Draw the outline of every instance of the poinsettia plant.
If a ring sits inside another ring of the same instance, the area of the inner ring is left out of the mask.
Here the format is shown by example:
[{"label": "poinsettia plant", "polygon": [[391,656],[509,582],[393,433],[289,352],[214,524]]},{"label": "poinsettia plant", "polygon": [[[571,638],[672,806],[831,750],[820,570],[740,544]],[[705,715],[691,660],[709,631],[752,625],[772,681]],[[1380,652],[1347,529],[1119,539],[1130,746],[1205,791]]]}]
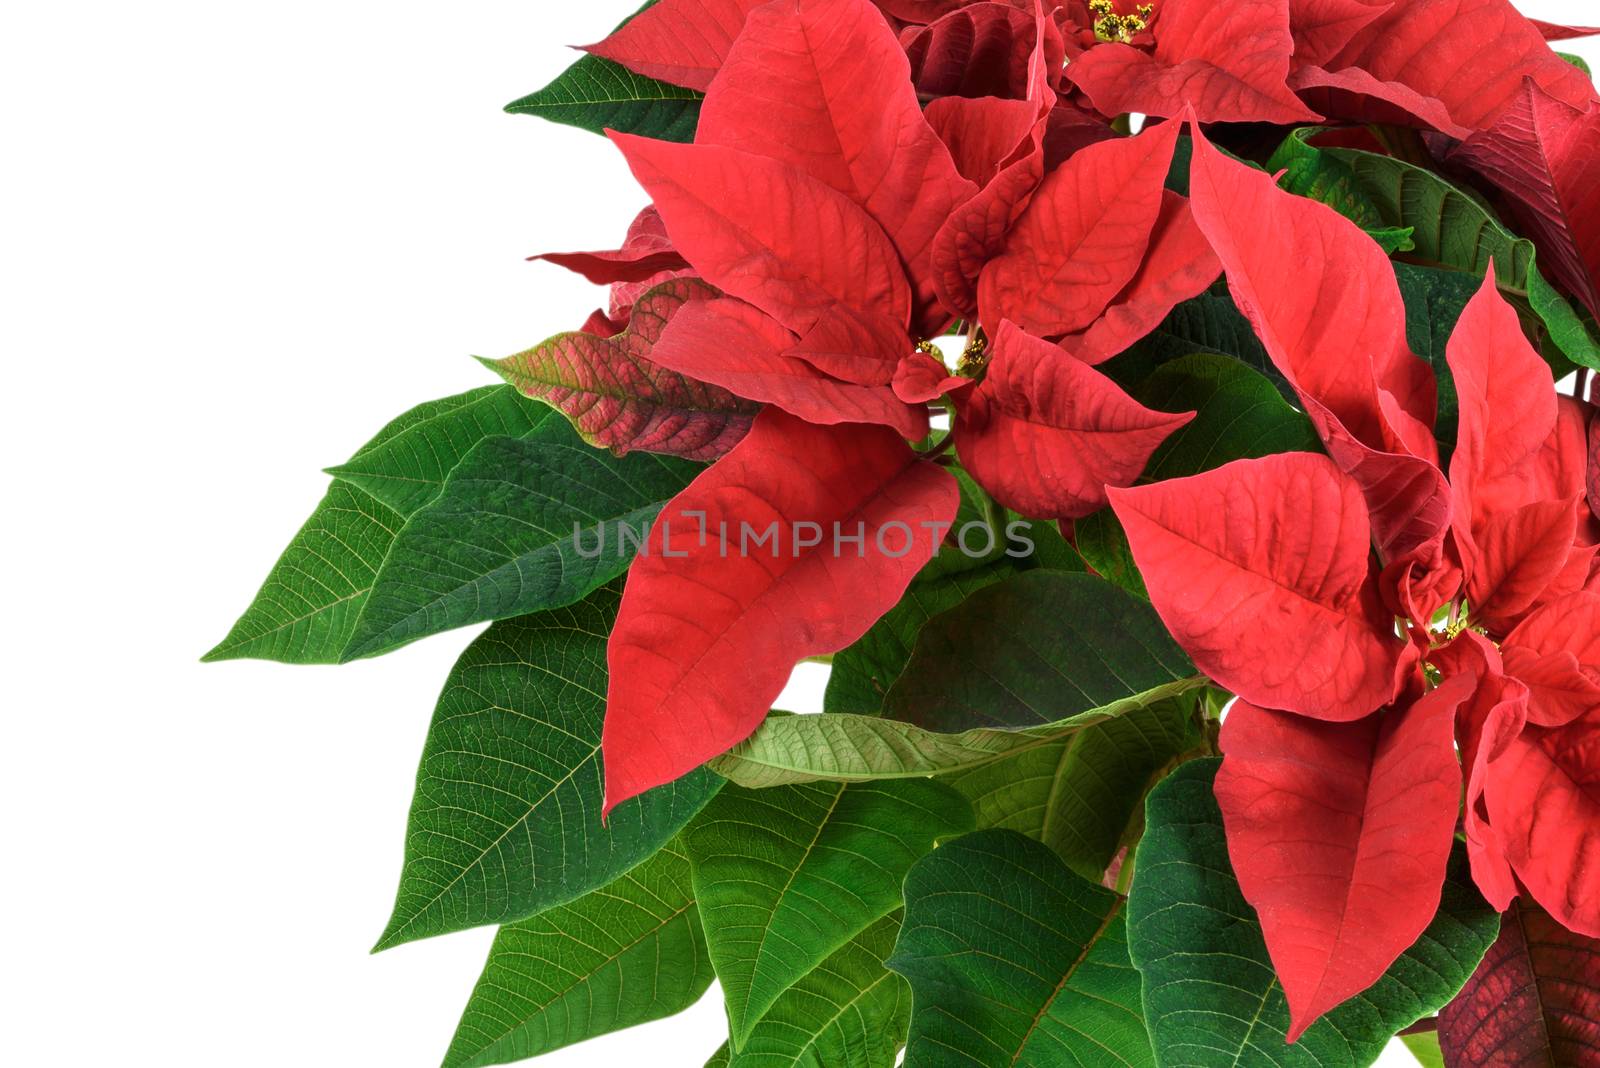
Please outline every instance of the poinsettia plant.
[{"label": "poinsettia plant", "polygon": [[[557,81],[508,108],[605,133],[650,200],[614,249],[536,256],[608,288],[607,305],[530,350],[485,363],[505,380],[405,412],[337,468],[327,495],[213,658],[341,663],[486,621],[446,681],[422,757],[397,901],[378,949],[483,924],[501,927],[444,1063],[451,1067],[511,1062],[684,1009],[720,981],[729,1041],[706,1062],[734,1068],[1053,1065],[1366,1066],[1400,1033],[1425,1061],[1455,1066],[1600,1064],[1600,426],[1586,392],[1600,347],[1600,98],[1584,66],[1547,43],[1590,31],[1529,21],[1501,0],[659,0],[594,46]],[[821,715],[772,709],[797,663],[832,664]]]}]

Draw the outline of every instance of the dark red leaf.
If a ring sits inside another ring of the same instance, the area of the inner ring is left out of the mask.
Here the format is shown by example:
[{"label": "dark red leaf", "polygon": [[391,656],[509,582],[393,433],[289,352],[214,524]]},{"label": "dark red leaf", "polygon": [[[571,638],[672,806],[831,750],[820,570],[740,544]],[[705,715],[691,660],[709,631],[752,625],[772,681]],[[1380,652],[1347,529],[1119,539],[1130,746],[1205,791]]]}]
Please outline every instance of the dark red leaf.
[{"label": "dark red leaf", "polygon": [[[957,482],[947,471],[921,459],[889,429],[868,426],[818,427],[769,408],[740,446],[700,476],[662,512],[630,573],[609,647],[610,680],[603,736],[607,811],[628,798],[679,777],[742,740],[760,724],[798,661],[851,645],[895,602],[938,547],[926,524],[949,526],[960,502]],[[771,528],[777,541],[763,546],[741,536],[762,536]],[[834,540],[839,533],[865,538],[859,546]]]},{"label": "dark red leaf", "polygon": [[1393,618],[1380,602],[1369,573],[1370,531],[1367,507],[1358,485],[1324,457],[1303,452],[1236,462],[1200,475],[1108,492],[1153,602],[1169,630],[1206,674],[1250,703],[1332,721],[1357,721],[1396,698],[1417,655],[1394,635]]},{"label": "dark red leaf", "polygon": [[569,253],[547,253],[534,256],[530,260],[546,260],[578,273],[594,284],[607,285],[620,282],[643,282],[663,272],[686,268],[687,264],[672,246],[659,215],[653,206],[644,208],[631,226],[623,246],[619,250]]},{"label": "dark red leaf", "polygon": [[1173,414],[1147,409],[1126,395],[1114,382],[1056,346],[1030,336],[1006,320],[993,340],[987,375],[960,405],[955,431],[958,453],[966,470],[1001,503],[1032,518],[1080,518],[1106,505],[1106,486],[1129,486],[1142,472],[1150,455],[1166,437],[1193,418],[1193,413]]},{"label": "dark red leaf", "polygon": [[1600,940],[1571,933],[1533,905],[1523,904],[1504,913],[1500,935],[1464,989],[1439,1014],[1438,1040],[1448,1068],[1582,1068],[1600,1063]]},{"label": "dark red leaf", "polygon": [[1323,1014],[1370,987],[1421,934],[1437,912],[1453,840],[1462,780],[1454,746],[1454,712],[1473,692],[1476,679],[1459,675],[1417,701],[1353,723],[1328,723],[1236,702],[1224,721],[1220,741],[1225,757],[1214,788],[1224,818],[1230,855],[1243,894],[1255,909],[1291,1012],[1290,1042]]},{"label": "dark red leaf", "polygon": [[[1036,45],[1038,26],[1032,13],[1017,5],[981,1],[947,14],[908,37],[904,45],[911,64],[911,79],[917,91],[933,96],[1024,98],[1028,97],[1030,61]],[[1065,50],[1053,22],[1047,22],[1047,64],[1059,71]]]},{"label": "dark red leaf", "polygon": [[1535,19],[1528,20],[1537,28],[1546,41],[1556,41],[1574,39],[1591,36],[1600,35],[1600,28],[1581,26],[1570,26],[1551,23]]},{"label": "dark red leaf", "polygon": [[634,450],[667,453],[705,461],[723,455],[744,436],[758,407],[724,389],[689,378],[653,363],[650,353],[671,320],[686,307],[717,297],[716,291],[702,282],[686,279],[662,285],[644,296],[634,308],[626,331],[611,337],[580,333],[562,334],[524,352],[496,361],[491,365],[520,391],[564,412],[587,441],[621,454]]}]

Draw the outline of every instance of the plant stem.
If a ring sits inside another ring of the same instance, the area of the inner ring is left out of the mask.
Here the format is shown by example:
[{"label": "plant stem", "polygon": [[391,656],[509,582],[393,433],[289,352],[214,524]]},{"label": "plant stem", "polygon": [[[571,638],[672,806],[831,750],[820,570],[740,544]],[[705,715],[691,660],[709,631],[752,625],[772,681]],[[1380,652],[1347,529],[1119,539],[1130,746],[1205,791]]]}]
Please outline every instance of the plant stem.
[{"label": "plant stem", "polygon": [[1420,1021],[1399,1032],[1399,1036],[1404,1036],[1434,1032],[1438,1031],[1439,1021],[1437,1017],[1432,1017]]}]

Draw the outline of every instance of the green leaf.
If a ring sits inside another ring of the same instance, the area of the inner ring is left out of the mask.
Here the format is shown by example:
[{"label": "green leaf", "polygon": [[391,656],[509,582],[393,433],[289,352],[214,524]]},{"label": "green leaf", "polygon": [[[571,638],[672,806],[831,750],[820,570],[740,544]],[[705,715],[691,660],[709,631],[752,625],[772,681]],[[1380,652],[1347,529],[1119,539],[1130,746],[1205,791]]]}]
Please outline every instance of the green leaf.
[{"label": "green leaf", "polygon": [[1575,54],[1560,52],[1555,53],[1563,60],[1580,70],[1585,74],[1592,77],[1593,72],[1590,66],[1584,58]]},{"label": "green leaf", "polygon": [[1204,679],[1169,635],[1150,605],[1095,576],[1037,569],[981,590],[923,627],[910,661],[887,695],[885,709],[889,717],[937,731],[958,731],[981,727],[1015,729],[1077,719],[1082,726],[1204,685]]},{"label": "green leaf", "polygon": [[1290,132],[1266,164],[1268,173],[1281,173],[1278,185],[1289,191],[1327,205],[1366,230],[1387,254],[1413,250],[1412,228],[1408,226],[1387,226],[1381,213],[1362,188],[1352,169],[1342,161],[1308,144],[1308,139],[1324,131],[1319,127],[1302,127]]},{"label": "green leaf", "polygon": [[[336,480],[284,552],[252,602],[222,642],[205,655],[204,661],[252,658],[300,664],[338,663],[380,566],[402,524],[403,517],[359,487]],[[477,400],[497,386],[421,404],[391,421],[354,456],[352,463],[417,426]]]},{"label": "green leaf", "polygon": [[904,980],[884,967],[900,928],[899,916],[892,915],[875,923],[785,992],[752,1031],[736,1057],[727,1043],[707,1064],[738,1068],[892,1068],[905,1040],[911,1009],[911,994]]},{"label": "green leaf", "polygon": [[1471,974],[1497,935],[1499,919],[1474,890],[1463,854],[1454,857],[1438,915],[1420,938],[1374,986],[1321,1018],[1293,1046],[1284,1042],[1289,1022],[1287,1003],[1274,974],[1257,918],[1239,890],[1229,862],[1221,816],[1211,790],[1219,760],[1199,760],[1183,765],[1151,793],[1128,912],[1130,948],[1143,978],[1144,1004],[1159,1062],[1164,1068],[1231,1068],[1243,1064],[1292,1068],[1361,1068],[1373,1062],[1395,1033],[1448,1002]]},{"label": "green leaf", "polygon": [[1436,377],[1438,401],[1435,435],[1441,447],[1441,464],[1446,466],[1456,439],[1458,422],[1458,401],[1452,373],[1447,360],[1448,341],[1463,310],[1481,286],[1479,280],[1460,272],[1400,263],[1394,267],[1406,309],[1407,338],[1409,347],[1432,366]]},{"label": "green leaf", "polygon": [[[603,135],[607,129],[670,141],[691,142],[695,134],[703,94],[636,74],[619,64],[593,55],[584,55],[547,86],[507,105],[505,111],[514,114],[529,114]],[[657,0],[649,0],[640,10],[651,7]]]},{"label": "green leaf", "polygon": [[701,470],[698,464],[642,452],[620,458],[587,446],[562,418],[553,418],[524,438],[492,437],[481,440],[453,470],[441,494],[410,518],[400,532],[379,573],[342,659],[375,655],[434,633],[487,620],[507,618],[570,604],[624,572],[652,519]]},{"label": "green leaf", "polygon": [[788,988],[900,903],[900,885],[909,867],[939,839],[971,827],[971,809],[955,790],[923,778],[884,783],[812,784],[753,791],[730,786],[708,805],[684,837],[693,867],[695,891],[714,964],[724,992],[734,1049],[742,1050],[754,1027]]},{"label": "green leaf", "polygon": [[[1134,397],[1147,407],[1166,412],[1196,411],[1195,418],[1168,438],[1151,458],[1141,482],[1152,482],[1190,476],[1237,460],[1291,451],[1320,451],[1321,444],[1309,420],[1287,402],[1268,379],[1236,360],[1203,352],[1163,364],[1133,391]],[[1142,596],[1146,593],[1123,531],[1114,513],[1107,507],[1076,524],[1078,549],[1097,572],[1119,585]]]},{"label": "green leaf", "polygon": [[602,826],[601,732],[607,686],[605,648],[620,596],[616,582],[577,605],[495,624],[467,648],[447,679],[426,742],[407,831],[405,860],[394,912],[375,949],[479,925],[517,921],[606,885],[658,850],[699,811],[724,781],[703,769],[616,807]]},{"label": "green leaf", "polygon": [[1022,833],[1050,847],[1077,875],[1099,882],[1122,846],[1133,839],[1142,822],[1144,797],[1162,772],[1185,754],[1196,755],[1207,741],[1194,697],[1163,701],[1075,732],[1057,735],[1038,745],[1019,746],[1013,754],[942,778],[971,801],[980,827],[1001,827]]},{"label": "green leaf", "polygon": [[444,1068],[476,1068],[534,1057],[583,1040],[675,1014],[693,1005],[705,992],[714,978],[692,893],[690,866],[676,841],[611,884],[499,931],[444,1061]]},{"label": "green leaf", "polygon": [[1423,1068],[1446,1068],[1437,1032],[1426,1032],[1410,1035],[1403,1035],[1400,1040]]},{"label": "green leaf", "polygon": [[1350,168],[1359,187],[1377,207],[1387,225],[1413,227],[1416,257],[1482,278],[1493,261],[1501,290],[1527,304],[1543,323],[1550,340],[1566,358],[1581,366],[1600,369],[1600,342],[1596,341],[1591,322],[1587,322],[1545,280],[1536,266],[1536,248],[1531,241],[1516,237],[1500,223],[1480,201],[1433,172],[1395,158],[1357,150],[1332,148],[1316,150]]},{"label": "green leaf", "polygon": [[908,978],[914,995],[906,1068],[1007,1068],[1029,1065],[1142,1068],[1155,1065],[1141,1012],[1139,978],[1128,958],[1122,897],[1073,875],[1046,847],[1011,831],[989,829],[970,834],[945,844],[917,864],[907,876],[905,916],[899,941],[887,966]]},{"label": "green leaf", "polygon": [[1126,351],[1101,366],[1100,370],[1129,390],[1146,379],[1159,367],[1169,362],[1199,353],[1212,353],[1232,357],[1267,377],[1286,399],[1296,400],[1293,389],[1272,363],[1249,322],[1237,309],[1228,293],[1224,282],[1218,282],[1210,290],[1175,307],[1157,328]]},{"label": "green leaf", "polygon": [[345,464],[329,469],[328,473],[355,485],[403,516],[409,516],[438,495],[451,471],[478,442],[492,435],[523,437],[543,426],[560,421],[552,408],[519,395],[515,389],[502,385],[481,388],[463,396],[466,402],[420,421],[373,448],[364,451]]},{"label": "green leaf", "polygon": [[929,619],[962,603],[973,593],[1019,573],[1018,565],[1002,560],[980,568],[933,573],[912,582],[902,600],[852,645],[835,654],[824,697],[824,709],[830,713],[857,713],[874,716],[881,714],[886,694],[905,667],[919,634]]}]

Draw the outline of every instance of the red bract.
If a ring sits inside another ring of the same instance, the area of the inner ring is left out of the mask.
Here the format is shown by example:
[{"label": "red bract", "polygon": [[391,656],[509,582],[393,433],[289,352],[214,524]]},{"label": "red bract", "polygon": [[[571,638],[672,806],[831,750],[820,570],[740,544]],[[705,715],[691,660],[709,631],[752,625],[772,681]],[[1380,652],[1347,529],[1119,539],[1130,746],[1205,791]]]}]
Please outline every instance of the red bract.
[{"label": "red bract", "polygon": [[1126,17],[1135,13],[1131,5],[1114,24],[1099,18],[1081,28],[1091,30],[1095,42],[1069,63],[1066,76],[1089,96],[1098,110],[1109,115],[1136,112],[1159,116],[1176,116],[1191,104],[1202,122],[1313,122],[1318,117],[1297,98],[1287,84],[1293,47],[1288,0],[1237,0],[1228,4],[1207,0],[1158,0],[1148,29]]},{"label": "red bract", "polygon": [[[938,546],[934,530],[952,523],[960,496],[951,474],[923,460],[888,429],[859,426],[819,428],[769,408],[741,444],[697,479],[663,510],[631,571],[608,648],[610,676],[603,740],[607,810],[649,788],[675,780],[742,740],[759,725],[798,660],[839,650],[854,641],[895,603]],[[840,534],[861,538],[850,551],[836,551]]]},{"label": "red bract", "polygon": [[1432,692],[1352,724],[1331,724],[1237,702],[1223,725],[1220,744],[1227,757],[1214,786],[1225,816],[1230,856],[1244,894],[1259,914],[1291,1009],[1290,1042],[1296,1039],[1313,1020],[1373,984],[1434,919],[1451,850],[1462,780],[1453,741],[1455,709],[1472,694],[1475,679],[1461,675]]},{"label": "red bract", "polygon": [[995,336],[989,368],[984,380],[962,400],[954,433],[963,466],[1002,503],[1027,516],[1076,519],[1104,507],[1106,486],[1128,486],[1141,474],[1150,456],[1166,437],[1192,419],[1192,413],[1177,415],[1149,410],[1135,402],[1098,371],[1006,321]]},{"label": "red bract", "polygon": [[[1452,710],[1467,777],[1466,829],[1474,877],[1499,908],[1524,888],[1569,929],[1592,933],[1600,919],[1600,780],[1600,596],[1580,590],[1592,580],[1595,553],[1583,491],[1586,414],[1576,402],[1556,400],[1547,371],[1489,276],[1462,316],[1447,350],[1460,404],[1460,429],[1449,482],[1437,468],[1431,433],[1433,395],[1405,343],[1404,312],[1388,265],[1354,225],[1323,207],[1279,191],[1269,177],[1226,159],[1196,133],[1192,211],[1222,260],[1235,300],[1301,398],[1334,461],[1294,454],[1244,461],[1193,478],[1110,492],[1156,609],[1199,666],[1242,698],[1224,731],[1225,760],[1218,791],[1244,893],[1256,905],[1299,1032],[1321,1013],[1372,983],[1420,931],[1437,896],[1454,808],[1456,768],[1445,726],[1412,745],[1378,789],[1383,740],[1424,711]],[[1296,752],[1302,768],[1351,768],[1351,754],[1369,754],[1372,791],[1347,787],[1346,832],[1285,798],[1292,782],[1278,765]],[[1361,858],[1380,856],[1387,866],[1428,860],[1427,876],[1387,880],[1376,895]],[[1408,797],[1413,825],[1397,825],[1370,806],[1389,797]],[[1421,649],[1443,683],[1420,701],[1424,677],[1412,668]],[[1435,607],[1452,601],[1452,634],[1430,630]],[[1387,570],[1383,582],[1367,562],[1374,543]],[[1410,644],[1396,636],[1394,613],[1407,617]],[[1282,872],[1328,871],[1326,883]],[[1270,843],[1283,843],[1276,863],[1261,859]],[[1340,863],[1315,861],[1307,851],[1337,853]]]}]

